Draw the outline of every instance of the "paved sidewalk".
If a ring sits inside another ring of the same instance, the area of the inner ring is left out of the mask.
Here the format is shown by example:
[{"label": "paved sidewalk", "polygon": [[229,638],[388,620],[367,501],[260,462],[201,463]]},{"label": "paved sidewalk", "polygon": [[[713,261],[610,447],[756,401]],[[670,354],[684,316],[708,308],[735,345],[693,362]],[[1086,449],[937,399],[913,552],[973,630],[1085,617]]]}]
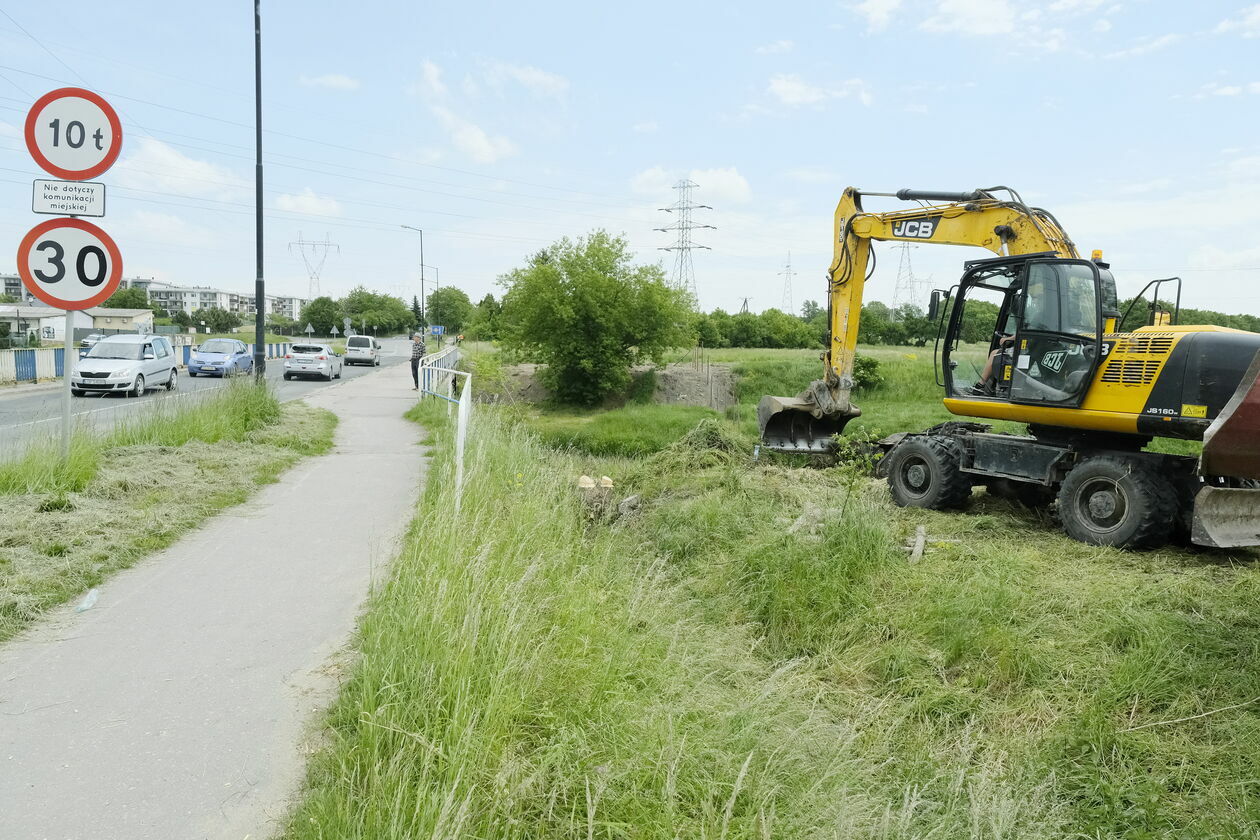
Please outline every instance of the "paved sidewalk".
[{"label": "paved sidewalk", "polygon": [[335,654],[347,641],[370,585],[381,582],[414,507],[424,470],[419,428],[400,417],[416,398],[396,369],[386,369],[307,399],[340,415],[335,451],[308,459],[245,504],[219,515],[169,549],[104,583],[96,606],[80,614],[66,607],[0,650],[0,839],[9,840],[261,839],[273,833],[301,783],[308,726],[336,692]]}]

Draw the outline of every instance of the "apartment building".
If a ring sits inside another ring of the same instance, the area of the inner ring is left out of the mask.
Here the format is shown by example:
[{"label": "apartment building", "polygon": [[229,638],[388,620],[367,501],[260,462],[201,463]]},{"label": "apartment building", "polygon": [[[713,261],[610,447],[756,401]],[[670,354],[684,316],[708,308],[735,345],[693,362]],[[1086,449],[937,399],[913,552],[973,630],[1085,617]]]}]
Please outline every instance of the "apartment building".
[{"label": "apartment building", "polygon": [[[194,286],[181,286],[158,281],[152,278],[123,278],[119,288],[136,288],[144,290],[149,301],[172,313],[182,310],[190,315],[200,309],[217,308],[243,315],[255,314],[255,298],[253,293],[241,294],[217,288]],[[296,320],[308,301],[299,297],[266,295],[266,314],[276,314]],[[35,298],[26,291],[19,276],[15,275],[0,275],[3,293],[25,303],[34,302]]]}]

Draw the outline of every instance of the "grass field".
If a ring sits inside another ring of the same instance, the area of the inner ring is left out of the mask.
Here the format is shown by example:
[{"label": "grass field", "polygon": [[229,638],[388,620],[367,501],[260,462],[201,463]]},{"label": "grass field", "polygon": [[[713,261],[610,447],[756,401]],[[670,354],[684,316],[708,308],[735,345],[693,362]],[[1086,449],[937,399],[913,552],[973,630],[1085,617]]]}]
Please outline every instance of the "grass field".
[{"label": "grass field", "polygon": [[[415,416],[433,431],[437,454],[418,516],[389,586],[373,602],[363,622],[360,661],[328,721],[325,747],[311,766],[309,792],[289,824],[286,837],[711,838],[1251,838],[1260,834],[1260,574],[1255,552],[1163,551],[1131,554],[1067,540],[1049,516],[978,491],[962,514],[895,508],[880,483],[850,466],[806,470],[772,459],[752,463],[747,420],[706,419],[653,455],[599,456],[569,438],[559,450],[543,443],[516,411],[476,408],[463,517],[452,525],[450,434],[444,409],[423,404]],[[869,422],[931,417],[921,401],[924,359],[885,349],[885,383],[862,398]],[[790,394],[796,383],[772,381],[771,370],[812,360],[774,351],[730,358],[763,388]],[[616,486],[607,500],[587,497],[573,485],[582,474],[612,476]],[[902,546],[919,525],[930,535],[924,557],[912,564]],[[606,432],[636,434],[623,414]],[[638,506],[619,516],[615,504],[633,493]]]},{"label": "grass field", "polygon": [[0,642],[12,636],[46,609],[78,596],[116,571],[167,545],[217,511],[245,500],[260,484],[267,483],[302,456],[326,451],[331,445],[336,416],[295,402],[282,407],[270,392],[245,383],[235,383],[199,402],[122,426],[103,439],[84,435],[75,438],[70,459],[61,460],[55,446],[35,450],[20,459],[0,464]]}]

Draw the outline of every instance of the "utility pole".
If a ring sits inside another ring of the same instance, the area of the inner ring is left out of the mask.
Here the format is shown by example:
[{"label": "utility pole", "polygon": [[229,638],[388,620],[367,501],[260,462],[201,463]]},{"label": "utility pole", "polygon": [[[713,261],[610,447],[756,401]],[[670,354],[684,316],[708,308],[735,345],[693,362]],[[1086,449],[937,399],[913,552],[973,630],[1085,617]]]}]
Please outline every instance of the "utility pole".
[{"label": "utility pole", "polygon": [[791,265],[791,254],[789,250],[785,269],[778,274],[784,277],[783,298],[783,311],[787,314],[793,314],[794,305],[793,300],[792,281],[795,273]]},{"label": "utility pole", "polygon": [[313,300],[320,295],[319,281],[329,250],[336,250],[339,254],[339,245],[330,242],[327,233],[324,242],[303,240],[300,230],[298,241],[289,243],[289,249],[292,254],[295,247],[302,258],[308,274],[308,300]]},{"label": "utility pole", "polygon": [[263,201],[262,125],[261,38],[261,27],[260,0],[254,0],[255,41],[256,146],[256,246],[255,337],[253,359],[253,367],[256,380],[262,382],[265,374],[265,309]]},{"label": "utility pole", "polygon": [[427,327],[426,306],[425,283],[424,242],[423,230],[419,228],[408,225],[400,225],[402,228],[415,231],[420,234],[420,273],[421,291],[420,300],[421,318]]},{"label": "utility pole", "polygon": [[677,232],[677,237],[674,245],[658,249],[674,253],[673,286],[688,292],[698,307],[698,296],[694,275],[694,267],[691,252],[696,249],[712,250],[707,246],[694,243],[690,237],[693,229],[717,229],[712,225],[692,223],[692,210],[703,209],[713,209],[710,205],[693,204],[690,192],[700,186],[688,179],[681,179],[673,186],[678,192],[678,198],[673,205],[658,209],[676,216],[676,221],[672,224],[664,227],[653,229],[660,232]]}]

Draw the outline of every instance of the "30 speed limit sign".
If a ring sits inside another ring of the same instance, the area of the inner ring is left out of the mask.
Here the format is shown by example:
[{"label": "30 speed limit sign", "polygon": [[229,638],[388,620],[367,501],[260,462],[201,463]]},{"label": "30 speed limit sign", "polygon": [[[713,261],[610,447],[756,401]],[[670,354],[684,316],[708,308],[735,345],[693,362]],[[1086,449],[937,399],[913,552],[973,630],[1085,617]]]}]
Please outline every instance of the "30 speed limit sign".
[{"label": "30 speed limit sign", "polygon": [[118,158],[122,144],[122,128],[117,113],[107,101],[96,93],[80,88],[62,88],[48,93],[38,99],[28,113],[25,124],[25,138],[28,149],[39,166],[56,177],[68,180],[91,180],[109,169]]},{"label": "30 speed limit sign", "polygon": [[100,305],[118,289],[122,274],[122,259],[117,246],[109,235],[98,227],[81,219],[57,218],[38,224],[23,238],[17,253],[17,268],[26,288],[39,299],[51,306],[66,310],[82,310]]}]

